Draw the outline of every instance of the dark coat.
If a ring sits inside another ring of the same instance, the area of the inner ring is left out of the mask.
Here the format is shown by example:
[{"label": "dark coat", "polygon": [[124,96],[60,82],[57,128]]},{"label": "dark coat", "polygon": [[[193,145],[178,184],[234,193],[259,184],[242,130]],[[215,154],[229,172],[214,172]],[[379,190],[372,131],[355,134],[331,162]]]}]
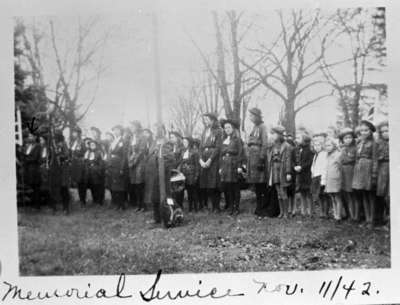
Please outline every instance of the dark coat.
[{"label": "dark coat", "polygon": [[51,159],[49,147],[46,145],[44,146],[40,146],[40,175],[41,187],[40,185],[41,190],[46,191],[50,191],[51,188],[50,183],[49,176],[50,170],[50,157]]},{"label": "dark coat", "polygon": [[352,184],[353,189],[359,190],[372,191],[376,187],[377,173],[377,145],[374,139],[372,137],[364,141],[361,141],[357,144],[356,161],[354,169],[353,183]]},{"label": "dark coat", "polygon": [[133,138],[129,144],[128,149],[128,158],[129,180],[130,184],[140,184],[144,183],[145,177],[145,159],[147,152],[146,140],[141,134],[133,135]]},{"label": "dark coat", "polygon": [[98,185],[102,184],[103,180],[103,167],[104,169],[103,161],[104,163],[103,158],[101,152],[97,150],[93,152],[93,158],[89,158],[91,157],[91,152],[89,151],[85,154],[84,165],[84,179],[85,183],[94,185]]},{"label": "dark coat", "polygon": [[219,169],[220,167],[220,182],[233,183],[238,182],[239,178],[238,169],[242,164],[242,156],[243,146],[242,142],[240,138],[236,136],[232,136],[229,143],[224,143],[226,139],[223,140],[221,145],[220,152]]},{"label": "dark coat", "polygon": [[306,191],[310,190],[311,180],[312,180],[311,173],[311,168],[313,160],[314,154],[311,149],[310,145],[300,145],[295,148],[295,164],[293,164],[293,170],[295,166],[301,166],[301,171],[296,173],[296,191]]},{"label": "dark coat", "polygon": [[284,187],[290,186],[292,182],[294,177],[293,176],[291,181],[287,181],[287,175],[292,175],[292,170],[293,172],[291,153],[292,155],[292,149],[291,145],[285,142],[281,143],[274,143],[271,149],[268,162],[269,166],[268,172],[270,177],[269,181],[271,185],[278,184]]},{"label": "dark coat", "polygon": [[181,160],[180,164],[178,168],[182,172],[186,179],[185,182],[188,185],[196,185],[198,182],[200,170],[199,160],[199,156],[198,152],[192,149],[189,149],[188,156],[188,158],[183,158],[183,157],[185,153],[184,149],[181,153]]},{"label": "dark coat", "polygon": [[125,175],[124,176],[125,170],[124,172],[126,162],[125,159],[125,149],[124,144],[121,138],[117,143],[115,147],[110,147],[109,158],[107,165],[107,173],[109,184],[111,191],[125,191],[126,186]]},{"label": "dark coat", "polygon": [[214,125],[210,130],[209,134],[207,134],[207,129],[205,129],[202,135],[200,147],[200,157],[205,163],[209,158],[211,161],[211,165],[207,168],[200,168],[200,173],[199,182],[200,188],[208,188],[210,189],[219,187],[219,176],[218,172],[219,168],[219,151],[221,146],[222,136],[222,129],[218,125]]},{"label": "dark coat", "polygon": [[69,187],[71,183],[70,176],[70,155],[69,150],[65,142],[66,141],[63,141],[56,144],[56,148],[55,154],[54,156],[56,160],[55,165],[57,168],[54,173],[55,175],[59,176],[59,181],[60,186],[65,187]]},{"label": "dark coat", "polygon": [[174,154],[174,163],[173,168],[176,169],[177,169],[180,164],[182,160],[182,154],[184,150],[184,146],[183,146],[182,142],[179,141],[178,143],[174,145],[174,144],[171,143],[173,152]]},{"label": "dark coat", "polygon": [[356,147],[355,145],[352,145],[348,146],[343,146],[341,150],[341,156],[340,160],[341,162],[342,184],[342,190],[346,192],[352,192],[352,185],[354,173],[354,167],[356,159]]},{"label": "dark coat", "polygon": [[267,179],[266,175],[267,161],[267,131],[265,125],[262,123],[254,126],[249,136],[247,147],[247,179],[248,183],[265,183]]},{"label": "dark coat", "polygon": [[390,175],[389,170],[390,172],[389,165],[389,141],[385,140],[381,140],[378,142],[377,153],[378,170],[377,177],[377,196],[386,197],[390,197]]},{"label": "dark coat", "polygon": [[75,141],[71,142],[70,149],[71,166],[70,170],[71,174],[71,181],[74,187],[78,186],[76,185],[83,182],[84,178],[84,162],[83,158],[86,150],[84,144],[81,139],[76,139],[77,143],[78,144],[74,145]]},{"label": "dark coat", "polygon": [[26,185],[40,185],[40,150],[41,152],[40,146],[38,143],[34,143],[29,153],[27,152],[28,146],[26,147],[24,158],[25,182]]},{"label": "dark coat", "polygon": [[145,203],[160,203],[160,183],[159,179],[160,175],[159,171],[160,151],[164,162],[165,190],[167,196],[171,196],[170,180],[171,172],[174,166],[175,162],[175,156],[173,152],[173,145],[169,142],[167,142],[161,146],[161,145],[154,142],[149,150],[146,168],[146,176],[145,199],[144,198]]}]

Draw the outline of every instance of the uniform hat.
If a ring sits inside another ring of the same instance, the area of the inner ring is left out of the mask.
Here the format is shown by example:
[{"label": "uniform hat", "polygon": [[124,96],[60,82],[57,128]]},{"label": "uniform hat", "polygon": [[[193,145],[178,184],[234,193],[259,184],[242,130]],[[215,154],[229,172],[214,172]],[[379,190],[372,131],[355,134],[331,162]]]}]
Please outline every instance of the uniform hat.
[{"label": "uniform hat", "polygon": [[256,107],[249,109],[249,112],[254,115],[260,118],[261,120],[262,116],[262,113],[260,109]]},{"label": "uniform hat", "polygon": [[100,129],[96,128],[98,127],[93,126],[89,129],[95,131],[96,133],[100,135],[101,133]]},{"label": "uniform hat", "polygon": [[377,125],[378,130],[379,130],[383,127],[385,126],[387,127],[389,126],[389,122],[386,120],[385,120],[381,122]]},{"label": "uniform hat", "polygon": [[119,129],[121,133],[124,131],[124,127],[123,126],[118,124],[119,125],[116,125],[112,127],[112,131],[116,130],[114,129]]},{"label": "uniform hat", "polygon": [[273,132],[283,136],[284,132],[285,132],[285,128],[281,126],[275,126],[271,128],[271,132],[272,130]]},{"label": "uniform hat", "polygon": [[233,126],[234,128],[238,129],[240,127],[240,123],[237,121],[233,119],[222,119],[221,121],[221,125],[223,128],[225,124],[229,124]]},{"label": "uniform hat", "polygon": [[367,126],[372,132],[375,132],[376,130],[376,128],[374,124],[367,120],[363,120],[360,122],[360,126],[363,125]]},{"label": "uniform hat", "polygon": [[142,128],[141,122],[137,120],[134,120],[130,122],[130,124],[135,126],[139,129],[143,129]]},{"label": "uniform hat", "polygon": [[347,127],[345,128],[344,128],[340,131],[339,136],[339,138],[342,142],[343,140],[343,138],[347,135],[352,135],[354,139],[356,137],[355,133],[352,128]]},{"label": "uniform hat", "polygon": [[104,135],[108,135],[112,137],[113,138],[115,138],[112,132],[108,131],[104,133],[106,134]]},{"label": "uniform hat", "polygon": [[318,132],[313,134],[313,138],[318,137],[325,137],[326,138],[327,137],[327,133],[325,132]]},{"label": "uniform hat", "polygon": [[217,114],[211,112],[207,112],[202,115],[210,118],[215,121],[219,121],[218,120]]},{"label": "uniform hat", "polygon": [[170,135],[174,135],[179,138],[182,139],[183,139],[183,136],[177,131],[170,131],[169,133]]},{"label": "uniform hat", "polygon": [[78,126],[76,126],[72,128],[71,131],[71,132],[75,132],[81,135],[82,133],[82,131],[80,127]]},{"label": "uniform hat", "polygon": [[147,131],[148,132],[151,134],[153,134],[152,130],[148,128],[144,128],[146,129],[143,129],[143,132]]}]

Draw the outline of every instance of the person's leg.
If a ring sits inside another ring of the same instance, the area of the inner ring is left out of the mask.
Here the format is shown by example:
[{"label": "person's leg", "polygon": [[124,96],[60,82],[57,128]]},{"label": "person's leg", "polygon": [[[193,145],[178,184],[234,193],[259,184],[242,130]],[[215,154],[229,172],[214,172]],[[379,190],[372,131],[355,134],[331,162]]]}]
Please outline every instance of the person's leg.
[{"label": "person's leg", "polygon": [[240,198],[241,196],[239,183],[234,183],[233,186],[233,196],[234,212],[235,214],[239,214],[240,210]]},{"label": "person's leg", "polygon": [[255,187],[256,203],[256,208],[254,212],[256,215],[260,213],[261,211],[263,199],[263,192],[262,187],[263,189],[264,184],[260,183],[257,183],[253,186]]},{"label": "person's leg", "polygon": [[335,196],[335,198],[337,206],[337,214],[338,220],[342,220],[345,216],[346,212],[345,212],[343,204],[342,197],[340,193],[336,193]]},{"label": "person's leg", "polygon": [[199,209],[201,210],[205,208],[207,208],[207,189],[203,188],[199,188]]},{"label": "person's leg", "polygon": [[369,191],[367,195],[367,196],[369,203],[371,212],[371,224],[374,225],[375,225],[381,222],[382,218],[381,215],[381,211],[383,211],[381,208],[383,201],[382,203],[377,201],[377,199],[375,195],[372,191]]},{"label": "person's leg", "polygon": [[213,188],[215,189],[211,189],[211,197],[213,208],[216,212],[220,212],[220,196],[221,196],[220,192],[218,188]]},{"label": "person's leg", "polygon": [[78,191],[79,199],[82,207],[86,205],[86,195],[87,187],[86,183],[82,182],[78,183]]},{"label": "person's leg", "polygon": [[190,185],[186,185],[185,187],[187,195],[188,203],[188,211],[191,212],[193,211],[194,207],[193,189],[194,188]]},{"label": "person's leg", "polygon": [[61,191],[61,195],[63,207],[63,211],[69,214],[70,210],[70,205],[69,207],[70,201],[70,197],[68,187],[62,186],[60,190]]},{"label": "person's leg", "polygon": [[158,202],[153,202],[153,212],[154,222],[157,223],[161,223],[160,207],[160,203]]},{"label": "person's leg", "polygon": [[274,187],[275,187],[278,199],[279,207],[280,212],[279,213],[278,218],[282,218],[283,216],[283,205],[281,195],[280,185],[279,184],[275,184]]},{"label": "person's leg", "polygon": [[194,207],[195,212],[197,212],[199,209],[199,189],[197,185],[193,185],[192,188],[193,195]]},{"label": "person's leg", "polygon": [[144,183],[141,183],[136,185],[136,196],[138,204],[139,209],[141,210],[145,210],[144,199]]}]

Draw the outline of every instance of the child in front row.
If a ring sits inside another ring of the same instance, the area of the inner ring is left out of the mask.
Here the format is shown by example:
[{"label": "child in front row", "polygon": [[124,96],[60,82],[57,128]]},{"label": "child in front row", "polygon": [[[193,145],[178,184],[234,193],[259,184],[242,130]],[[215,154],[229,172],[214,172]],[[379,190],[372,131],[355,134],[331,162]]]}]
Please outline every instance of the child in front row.
[{"label": "child in front row", "polygon": [[324,191],[324,188],[326,176],[326,169],[327,155],[325,150],[324,152],[324,146],[325,138],[318,135],[314,135],[313,140],[313,149],[315,153],[313,159],[311,167],[311,175],[312,179],[311,186],[311,191],[313,203],[314,207],[318,202],[321,209],[320,218],[327,218],[329,213],[329,199],[327,195]]},{"label": "child in front row", "polygon": [[348,207],[349,216],[352,221],[359,221],[360,217],[360,206],[356,200],[352,187],[353,178],[355,161],[356,161],[356,136],[351,128],[344,128],[341,132],[339,136],[340,141],[342,144],[341,154],[342,178],[342,193],[345,201]]},{"label": "child in front row", "polygon": [[329,196],[332,202],[333,212],[335,220],[340,221],[345,215],[344,208],[341,196],[341,188],[342,184],[341,171],[341,156],[336,143],[334,139],[328,138],[325,143],[325,149],[327,153],[326,171],[325,182],[325,191]]}]

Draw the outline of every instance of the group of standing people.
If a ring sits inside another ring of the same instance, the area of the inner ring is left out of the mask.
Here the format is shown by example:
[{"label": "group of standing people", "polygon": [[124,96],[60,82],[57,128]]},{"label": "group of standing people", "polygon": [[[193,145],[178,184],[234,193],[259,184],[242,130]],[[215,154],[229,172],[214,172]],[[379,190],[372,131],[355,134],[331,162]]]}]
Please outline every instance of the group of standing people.
[{"label": "group of standing people", "polygon": [[[376,127],[370,121],[362,121],[357,130],[345,128],[338,134],[326,132],[311,134],[304,128],[297,129],[295,138],[281,126],[275,126],[267,130],[260,109],[253,108],[248,111],[253,127],[247,139],[243,140],[240,134],[240,123],[230,119],[219,119],[215,113],[203,113],[205,125],[201,138],[197,139],[189,135],[182,135],[176,131],[167,131],[164,125],[158,123],[153,130],[142,128],[140,121],[132,121],[127,129],[118,124],[102,138],[100,130],[95,127],[90,127],[90,136],[83,138],[80,127],[72,128],[68,146],[61,131],[57,131],[51,137],[48,131],[28,135],[21,153],[24,183],[31,189],[30,202],[35,208],[47,204],[56,209],[56,197],[60,197],[65,213],[70,213],[70,188],[77,188],[81,207],[86,207],[86,194],[89,189],[95,204],[104,205],[106,189],[110,191],[113,205],[117,209],[124,210],[129,206],[136,207],[138,211],[145,211],[152,207],[155,222],[160,223],[160,206],[165,197],[172,197],[182,208],[186,191],[189,211],[199,211],[210,206],[210,210],[217,213],[226,208],[233,216],[239,213],[242,186],[249,186],[255,191],[256,203],[255,214],[262,216],[271,199],[270,192],[274,193],[279,206],[277,216],[285,218],[299,214],[312,217],[316,206],[320,206],[320,217],[330,217],[330,206],[335,220],[347,218],[353,221],[363,220],[372,225],[384,222],[389,209],[389,148],[388,123],[384,122]],[[184,175],[183,188],[177,191],[171,188],[171,177],[175,171]],[[221,193],[225,199],[225,206],[221,208]]]}]

